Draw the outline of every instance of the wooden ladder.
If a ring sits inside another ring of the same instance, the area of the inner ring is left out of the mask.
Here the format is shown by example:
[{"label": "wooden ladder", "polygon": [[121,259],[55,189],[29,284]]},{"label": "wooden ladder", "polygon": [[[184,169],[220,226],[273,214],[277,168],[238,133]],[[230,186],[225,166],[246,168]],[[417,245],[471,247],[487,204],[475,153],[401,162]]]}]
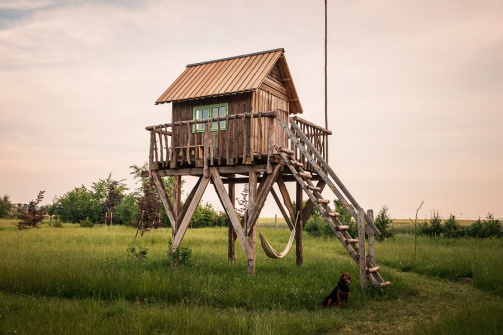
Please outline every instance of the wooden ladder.
[{"label": "wooden ladder", "polygon": [[[363,233],[363,247],[360,251],[362,244],[362,238],[354,238],[348,233],[349,226],[342,224],[338,217],[339,213],[336,212],[329,206],[330,200],[322,198],[321,188],[315,186],[311,181],[312,175],[304,170],[304,164],[295,160],[295,151],[289,149],[278,147],[276,144],[275,148],[294,177],[305,193],[309,198],[345,248],[351,257],[360,267],[360,274],[365,276],[372,286],[379,288],[385,287],[391,284],[383,279],[379,272],[380,268],[375,263],[368,255],[360,252],[365,250],[365,233]],[[317,173],[325,182],[356,220],[359,220],[365,223],[365,230],[370,234],[382,235],[371,218],[367,215],[345,188],[327,163],[304,134],[294,121],[290,119],[291,128],[288,127],[285,122],[278,118],[279,123],[289,137],[293,144],[309,162],[313,166]],[[357,213],[361,213],[359,219]],[[365,260],[360,261],[363,256]]]}]

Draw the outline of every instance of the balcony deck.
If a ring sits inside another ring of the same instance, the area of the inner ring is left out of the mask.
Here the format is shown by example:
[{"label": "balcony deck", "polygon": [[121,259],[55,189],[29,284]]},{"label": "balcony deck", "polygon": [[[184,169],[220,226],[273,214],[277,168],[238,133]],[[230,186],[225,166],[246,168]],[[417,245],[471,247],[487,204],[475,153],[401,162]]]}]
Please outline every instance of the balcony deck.
[{"label": "balcony deck", "polygon": [[[208,166],[229,167],[224,170],[235,171],[240,166],[263,166],[268,171],[271,164],[283,162],[274,148],[275,145],[292,150],[292,158],[303,164],[305,171],[317,172],[309,163],[279,126],[280,119],[277,112],[272,112],[247,113],[203,120],[195,120],[181,121],[153,126],[145,127],[150,133],[149,170],[172,170],[165,171],[165,175],[173,175],[185,173],[173,171],[191,169],[195,174],[197,168],[207,168]],[[328,136],[332,132],[296,116],[292,118],[323,157],[327,160],[328,148]],[[204,131],[200,132],[195,131],[199,124],[204,124]],[[211,127],[215,122],[218,126],[212,130]],[[221,124],[225,125],[224,130]]]}]

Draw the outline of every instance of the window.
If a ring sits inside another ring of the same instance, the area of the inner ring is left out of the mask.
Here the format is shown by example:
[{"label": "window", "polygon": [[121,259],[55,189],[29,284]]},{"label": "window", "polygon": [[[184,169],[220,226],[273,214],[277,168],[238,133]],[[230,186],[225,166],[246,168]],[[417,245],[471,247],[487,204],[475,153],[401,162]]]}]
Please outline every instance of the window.
[{"label": "window", "polygon": [[[202,120],[219,117],[225,117],[228,112],[228,103],[224,103],[220,104],[206,106],[202,106],[194,107],[193,112],[193,120]],[[197,123],[193,128],[193,132],[204,132],[206,124],[204,123]],[[211,131],[218,131],[218,122],[214,121],[212,124]],[[220,124],[220,129],[225,131],[226,127],[226,121],[221,119]]]}]

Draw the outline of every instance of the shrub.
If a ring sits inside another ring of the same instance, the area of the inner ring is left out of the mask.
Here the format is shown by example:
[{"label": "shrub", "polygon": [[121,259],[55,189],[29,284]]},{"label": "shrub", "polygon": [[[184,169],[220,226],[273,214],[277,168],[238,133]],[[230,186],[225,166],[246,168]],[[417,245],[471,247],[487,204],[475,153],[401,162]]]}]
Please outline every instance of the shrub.
[{"label": "shrub", "polygon": [[335,236],[333,232],[328,224],[321,215],[312,215],[305,224],[304,229],[305,232],[314,237],[323,237],[324,239],[331,238]]},{"label": "shrub", "polygon": [[37,200],[33,201],[33,200],[27,205],[22,206],[18,210],[20,217],[21,221],[18,222],[17,226],[20,230],[24,229],[33,228],[31,227],[39,228],[45,214],[43,209],[38,206],[42,200],[44,196],[45,191],[40,191],[37,197]]},{"label": "shrub", "polygon": [[389,208],[385,205],[379,212],[374,222],[377,227],[381,232],[382,234],[379,238],[380,240],[384,240],[386,238],[392,237],[394,234],[390,231],[389,230],[390,226],[393,222],[388,212]]},{"label": "shrub", "polygon": [[127,249],[128,255],[133,263],[136,257],[137,265],[140,266],[141,266],[142,260],[146,258],[147,256],[148,248],[144,248],[140,246],[138,250],[134,247],[130,247]]},{"label": "shrub", "polygon": [[471,237],[478,238],[501,237],[503,236],[502,227],[500,220],[494,218],[493,214],[489,213],[488,214],[485,221],[481,221],[480,218],[466,229],[466,236]]},{"label": "shrub", "polygon": [[443,231],[443,228],[441,223],[442,219],[438,211],[433,210],[430,219],[428,224],[428,222],[421,228],[421,232],[426,235],[433,237],[440,237]]},{"label": "shrub", "polygon": [[178,247],[173,253],[172,250],[172,242],[171,238],[168,242],[168,258],[171,268],[176,269],[177,269],[181,266],[191,266],[191,261],[192,251],[190,248],[184,247]]},{"label": "shrub", "polygon": [[450,213],[449,219],[445,220],[443,229],[444,233],[444,237],[449,238],[459,238],[464,236],[465,235],[465,231],[463,227],[458,223],[454,215]]},{"label": "shrub", "polygon": [[208,227],[212,227],[217,225],[218,219],[219,214],[217,212],[209,202],[202,205],[198,205],[194,213],[193,217],[191,221],[191,227],[196,228]]},{"label": "shrub", "polygon": [[12,208],[12,204],[8,195],[4,195],[3,197],[0,197],[0,218],[2,218],[6,219],[10,217]]},{"label": "shrub", "polygon": [[94,226],[94,222],[92,222],[87,216],[86,219],[79,222],[80,226],[80,227],[87,228],[92,228]]}]

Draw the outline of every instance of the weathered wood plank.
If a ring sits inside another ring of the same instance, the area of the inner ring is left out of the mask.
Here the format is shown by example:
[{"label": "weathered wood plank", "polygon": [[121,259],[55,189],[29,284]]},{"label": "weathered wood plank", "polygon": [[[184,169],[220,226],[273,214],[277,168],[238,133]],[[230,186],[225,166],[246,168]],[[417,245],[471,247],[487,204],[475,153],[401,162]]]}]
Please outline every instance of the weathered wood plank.
[{"label": "weathered wood plank", "polygon": [[173,252],[177,249],[181,242],[183,238],[197,206],[199,203],[210,180],[211,179],[204,176],[198,186],[193,198],[188,207],[185,215],[182,220],[174,238],[172,243],[172,247],[171,251]]},{"label": "weathered wood plank", "polygon": [[272,173],[268,175],[264,181],[260,183],[259,192],[258,196],[257,196],[255,205],[251,211],[248,216],[248,221],[246,226],[248,227],[247,233],[248,235],[255,224],[265,203],[267,197],[279,174],[279,169],[281,166],[280,164],[276,164],[274,168]]},{"label": "weathered wood plank", "polygon": [[284,204],[288,210],[289,214],[292,219],[296,217],[294,208],[293,207],[291,198],[281,175],[277,177],[276,182],[282,195]]},{"label": "weathered wood plank", "polygon": [[[199,186],[203,178],[203,176],[201,176],[198,180],[195,185],[192,189],[189,195],[185,201],[183,206],[176,217],[177,222],[180,223],[183,218],[186,215],[188,208],[192,201],[194,197],[196,192],[199,188]],[[180,178],[180,176],[176,176],[173,178]]]},{"label": "weathered wood plank", "polygon": [[[257,211],[257,173],[253,172],[249,172],[249,206],[248,213],[255,212]],[[253,255],[257,255],[256,254],[256,233],[255,224],[254,221],[249,228],[247,223],[245,226],[245,232],[247,236],[247,239],[251,247]],[[256,270],[256,261],[254,256],[253,259],[248,259],[248,274],[254,275]]]},{"label": "weathered wood plank", "polygon": [[367,286],[368,279],[367,278],[366,260],[365,243],[365,222],[364,213],[363,209],[359,208],[357,212],[358,236],[358,253],[359,259],[360,279],[361,287],[364,288]]},{"label": "weathered wood plank", "polygon": [[164,207],[168,216],[168,218],[173,227],[173,234],[176,232],[177,228],[175,217],[173,214],[173,208],[169,200],[168,196],[167,191],[162,181],[162,179],[157,172],[153,172],[151,175]]},{"label": "weathered wood plank", "polygon": [[247,259],[254,259],[254,254],[250,245],[246,238],[246,236],[242,226],[241,225],[231,201],[226,191],[221,178],[216,168],[210,167],[210,172],[215,189],[221,203],[225,210],[237,236],[239,240]]},{"label": "weathered wood plank", "polygon": [[276,203],[290,230],[293,230],[294,226],[294,222],[293,224],[292,222],[289,215],[287,213],[277,193],[274,188],[271,188],[271,191],[270,191]]},{"label": "weathered wood plank", "polygon": [[187,146],[186,150],[187,162],[190,166],[191,163],[190,152],[191,141],[192,137],[192,133],[190,124],[187,124]]},{"label": "weathered wood plank", "polygon": [[[374,230],[367,230],[369,254],[369,261],[372,265],[376,263],[375,244],[375,235],[373,231]],[[367,215],[369,219],[373,222],[374,222],[374,214],[372,209],[368,209],[370,210],[367,210]]]}]

